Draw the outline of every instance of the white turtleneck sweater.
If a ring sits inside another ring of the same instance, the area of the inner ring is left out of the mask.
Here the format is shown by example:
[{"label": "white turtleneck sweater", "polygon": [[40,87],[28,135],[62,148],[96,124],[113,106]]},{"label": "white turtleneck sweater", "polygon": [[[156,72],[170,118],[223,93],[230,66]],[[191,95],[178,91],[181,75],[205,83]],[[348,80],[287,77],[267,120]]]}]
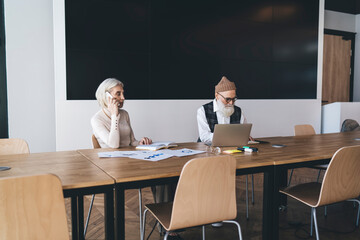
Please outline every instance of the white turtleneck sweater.
[{"label": "white turtleneck sweater", "polygon": [[94,115],[91,119],[91,123],[93,130],[93,132],[99,143],[102,148],[117,148],[127,146],[137,146],[139,142],[135,139],[133,131],[131,127],[129,116],[127,112],[123,109],[119,109],[119,114],[117,117],[115,114],[111,115],[111,113],[106,109],[102,109]]}]

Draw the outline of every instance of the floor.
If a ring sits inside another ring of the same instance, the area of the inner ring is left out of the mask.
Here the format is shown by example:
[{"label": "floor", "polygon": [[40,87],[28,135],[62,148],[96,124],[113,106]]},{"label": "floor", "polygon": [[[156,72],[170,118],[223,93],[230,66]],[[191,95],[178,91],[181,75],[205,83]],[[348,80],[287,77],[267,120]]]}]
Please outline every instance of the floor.
[{"label": "floor", "polygon": [[[360,240],[360,232],[359,227],[355,227],[357,209],[351,201],[328,206],[328,216],[324,217],[324,208],[318,208],[317,214],[320,236],[321,239],[336,240],[342,239],[351,240]],[[242,231],[243,239],[257,240],[262,238],[262,194],[263,174],[254,174],[255,198],[255,203],[251,205],[251,196],[250,175],[249,178],[249,219],[246,221],[245,192],[245,176],[237,176],[237,183],[238,215],[236,220],[240,223]],[[315,237],[310,237],[310,208],[296,201],[289,198],[287,210],[280,211],[279,233],[280,238],[285,240],[298,239],[315,239]],[[139,233],[138,190],[129,190],[125,192],[126,227],[126,240],[132,240],[139,239]],[[103,206],[103,197],[99,194],[96,198],[90,221],[89,228],[87,232],[86,239],[92,240],[99,239],[104,239]],[[214,228],[211,226],[206,226],[206,240],[221,239],[238,239],[237,228],[232,224],[225,224],[220,228]],[[292,185],[303,182],[316,181],[317,174],[317,170],[304,168],[294,170]],[[196,227],[179,233],[183,239],[190,240],[201,239],[201,227]],[[145,204],[153,202],[150,187],[143,189],[143,201]],[[155,223],[155,222],[149,214],[147,220],[146,232],[148,235]],[[158,240],[163,239],[156,227],[149,240]],[[87,197],[84,202],[85,208],[85,218],[87,215],[87,211],[90,201],[90,197]],[[67,198],[66,203],[68,219],[70,219],[70,202]],[[71,222],[69,221],[69,229],[71,229]]]}]

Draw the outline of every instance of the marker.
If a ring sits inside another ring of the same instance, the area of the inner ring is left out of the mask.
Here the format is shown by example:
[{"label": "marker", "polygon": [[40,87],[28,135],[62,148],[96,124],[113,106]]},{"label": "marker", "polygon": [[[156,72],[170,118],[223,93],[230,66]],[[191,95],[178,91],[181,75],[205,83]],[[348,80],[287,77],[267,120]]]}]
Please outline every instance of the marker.
[{"label": "marker", "polygon": [[244,146],[241,148],[242,147],[236,148],[239,150],[249,152],[257,152],[258,150],[258,148],[248,147],[249,146]]},{"label": "marker", "polygon": [[256,151],[250,148],[245,148],[244,151],[247,152],[254,152]]},{"label": "marker", "polygon": [[235,149],[231,149],[233,150],[224,150],[223,153],[229,154],[240,153],[244,150]]}]

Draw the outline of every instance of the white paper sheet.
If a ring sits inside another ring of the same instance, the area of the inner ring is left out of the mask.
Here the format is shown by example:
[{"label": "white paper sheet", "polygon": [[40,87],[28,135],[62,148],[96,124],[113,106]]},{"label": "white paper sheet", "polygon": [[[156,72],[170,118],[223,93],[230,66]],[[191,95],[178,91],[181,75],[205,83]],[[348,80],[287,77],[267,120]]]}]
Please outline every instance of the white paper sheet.
[{"label": "white paper sheet", "polygon": [[167,153],[165,154],[170,154],[174,156],[180,157],[194,155],[202,153],[203,153],[206,151],[194,150],[186,148],[182,148],[184,149],[172,150],[169,149],[159,150],[159,152]]},{"label": "white paper sheet", "polygon": [[111,152],[102,152],[98,153],[98,155],[100,158],[107,157],[130,157],[138,155],[140,153],[147,153],[151,151],[113,151]]},{"label": "white paper sheet", "polygon": [[158,161],[163,160],[168,158],[173,157],[173,155],[164,153],[159,151],[150,151],[152,152],[143,153],[139,153],[136,155],[132,155],[131,158],[132,158],[149,161]]},{"label": "white paper sheet", "polygon": [[175,156],[180,157],[193,155],[205,152],[203,151],[195,150],[184,148],[183,149],[175,150],[165,149],[157,151],[122,151],[102,152],[98,153],[99,158],[120,157],[126,157],[144,160],[149,161],[157,161],[169,158]]}]

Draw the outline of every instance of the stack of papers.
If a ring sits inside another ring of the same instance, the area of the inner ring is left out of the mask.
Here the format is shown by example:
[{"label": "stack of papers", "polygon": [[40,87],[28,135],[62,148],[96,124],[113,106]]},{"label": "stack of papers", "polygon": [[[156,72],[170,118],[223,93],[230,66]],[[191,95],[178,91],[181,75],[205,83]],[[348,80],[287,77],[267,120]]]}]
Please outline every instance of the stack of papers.
[{"label": "stack of papers", "polygon": [[194,155],[196,154],[203,153],[204,151],[188,149],[186,148],[182,148],[184,149],[175,150],[171,150],[167,149],[156,151],[122,151],[102,152],[98,153],[99,158],[118,157],[126,157],[150,161],[157,161],[169,158],[174,156],[179,157]]}]

